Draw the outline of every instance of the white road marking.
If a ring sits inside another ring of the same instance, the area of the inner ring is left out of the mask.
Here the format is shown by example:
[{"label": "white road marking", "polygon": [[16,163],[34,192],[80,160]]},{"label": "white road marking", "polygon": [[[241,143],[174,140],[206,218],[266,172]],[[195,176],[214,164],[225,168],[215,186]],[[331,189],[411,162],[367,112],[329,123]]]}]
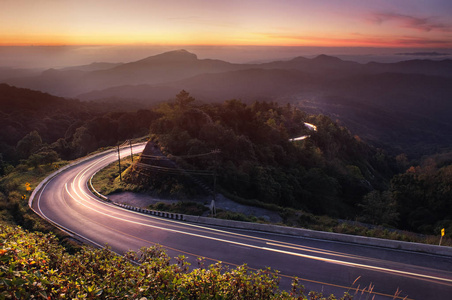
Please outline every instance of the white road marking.
[{"label": "white road marking", "polygon": [[388,272],[404,276],[412,276],[425,279],[432,279],[447,283],[452,283],[452,279],[445,278],[415,273],[368,265],[349,262],[335,259],[325,258],[317,256],[288,251],[272,248],[253,245],[209,236],[173,229],[163,227],[126,219],[121,217],[111,215],[95,209],[86,205],[71,194],[68,189],[66,183],[65,187],[67,192],[75,201],[88,208],[100,214],[122,221],[160,230],[206,239],[227,243],[233,245],[251,248],[300,257],[336,264],[378,271]]},{"label": "white road marking", "polygon": [[[448,285],[452,283],[452,279],[439,277],[387,268],[373,266],[371,265],[349,262],[336,259],[327,258],[278,249],[271,247],[265,247],[218,238],[195,233],[186,232],[181,230],[171,229],[114,216],[103,211],[99,210],[103,205],[97,208],[87,205],[93,203],[89,199],[100,201],[98,199],[85,192],[82,187],[83,181],[88,171],[116,154],[112,153],[90,164],[85,168],[78,172],[70,184],[73,193],[69,192],[68,183],[65,184],[65,189],[68,195],[76,202],[100,214],[122,221],[166,231],[227,243],[232,246],[249,249],[251,248],[283,254],[295,256],[337,264],[383,272],[387,272],[403,276],[415,277],[419,279],[432,280],[440,281],[439,283]],[[279,247],[287,247],[287,245],[272,243],[270,239],[259,238],[242,234],[227,232],[227,231],[190,224],[183,224],[195,228],[217,232],[223,234],[233,235],[246,238],[257,239],[263,241],[267,241],[267,245]],[[43,217],[69,233],[73,233],[71,230],[57,223],[46,216],[42,210],[40,205],[41,197],[50,181],[43,186],[37,202],[38,210]],[[76,234],[101,248],[102,246],[86,237],[80,234]],[[305,249],[300,246],[299,251],[316,251]],[[180,224],[180,222],[169,220],[164,221]],[[322,254],[335,255],[325,252],[333,252],[331,251],[326,251]],[[134,213],[143,216],[135,212],[129,211],[130,213]],[[145,216],[150,218],[153,216]],[[152,219],[160,219],[154,217]]]}]

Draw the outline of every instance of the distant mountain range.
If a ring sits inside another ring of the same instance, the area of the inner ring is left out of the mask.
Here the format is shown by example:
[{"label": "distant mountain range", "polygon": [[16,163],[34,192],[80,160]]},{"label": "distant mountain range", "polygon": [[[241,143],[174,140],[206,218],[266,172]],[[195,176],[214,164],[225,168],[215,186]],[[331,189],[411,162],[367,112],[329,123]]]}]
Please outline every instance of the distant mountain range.
[{"label": "distant mountain range", "polygon": [[235,98],[246,102],[265,100],[298,104],[310,113],[325,113],[345,124],[351,131],[372,142],[416,155],[452,146],[452,60],[411,60],[395,63],[372,63],[362,64],[324,55],[309,59],[300,56],[290,60],[258,64],[235,64],[219,60],[200,59],[194,54],[184,50],[177,50],[153,56],[133,62],[120,64],[100,63],[60,69],[50,69],[40,73],[17,71],[7,78],[7,71],[0,69],[0,81],[16,86],[47,92],[59,96],[100,101],[141,101],[145,106],[173,98],[183,88],[197,99],[204,102],[219,101]]},{"label": "distant mountain range", "polygon": [[[148,99],[150,94],[144,93],[143,85],[148,85],[151,90],[168,87],[180,90],[183,84],[187,90],[200,89],[211,90],[208,84],[200,84],[198,80],[209,78],[210,82],[220,86],[222,80],[235,84],[240,83],[243,76],[248,77],[251,82],[265,79],[270,80],[282,89],[297,90],[293,85],[295,80],[287,80],[286,75],[290,74],[296,78],[303,78],[300,90],[304,90],[303,85],[308,79],[317,86],[331,79],[346,78],[350,76],[389,73],[418,74],[452,77],[452,60],[435,61],[429,60],[414,60],[395,63],[372,63],[362,64],[324,55],[320,55],[312,59],[298,57],[291,60],[257,64],[234,64],[220,60],[204,59],[198,59],[196,55],[185,50],[177,50],[153,56],[133,62],[120,64],[108,63],[94,63],[89,65],[70,67],[59,69],[50,69],[38,74],[23,71],[12,74],[12,78],[6,78],[3,73],[3,82],[20,87],[29,88],[46,92],[59,96],[80,98],[87,100],[117,96],[111,89],[121,86],[131,86],[138,85],[142,93],[134,93],[136,98],[143,99]],[[239,87],[235,93],[238,97],[250,95],[251,86],[244,90]],[[281,91],[276,91],[271,94],[279,95]],[[237,81],[236,76],[242,78]]]}]

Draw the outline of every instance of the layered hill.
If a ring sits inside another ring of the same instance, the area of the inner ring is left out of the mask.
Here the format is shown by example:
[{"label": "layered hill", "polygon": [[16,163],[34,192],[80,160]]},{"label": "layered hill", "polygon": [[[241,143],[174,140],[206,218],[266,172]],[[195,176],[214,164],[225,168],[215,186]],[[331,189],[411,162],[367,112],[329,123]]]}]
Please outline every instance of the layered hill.
[{"label": "layered hill", "polygon": [[394,152],[406,152],[414,156],[436,152],[452,144],[452,122],[449,117],[452,110],[452,60],[412,60],[395,63],[372,63],[362,64],[324,55],[320,55],[311,59],[299,57],[289,60],[258,64],[235,64],[219,60],[200,59],[194,54],[184,50],[177,50],[122,64],[97,63],[84,66],[47,70],[37,75],[19,75],[32,73],[14,73],[18,77],[2,80],[13,85],[47,92],[60,96],[78,98],[82,100],[127,101],[141,102],[143,106],[170,99],[182,89],[189,91],[195,98],[205,102],[220,102],[227,99],[240,99],[248,104],[259,99],[299,105],[309,112],[326,114],[341,122],[362,138],[377,144],[394,148]]},{"label": "layered hill", "polygon": [[218,60],[203,59],[203,60],[198,59],[196,55],[183,50],[177,50],[149,57],[138,61],[121,64],[97,64],[93,65],[59,69],[61,70],[51,69],[47,70],[36,76],[14,78],[6,80],[7,83],[21,87],[45,91],[59,96],[74,97],[82,93],[124,85],[155,84],[161,84],[175,81],[200,74],[207,73],[214,73],[235,70],[244,67],[241,65],[236,65]]}]

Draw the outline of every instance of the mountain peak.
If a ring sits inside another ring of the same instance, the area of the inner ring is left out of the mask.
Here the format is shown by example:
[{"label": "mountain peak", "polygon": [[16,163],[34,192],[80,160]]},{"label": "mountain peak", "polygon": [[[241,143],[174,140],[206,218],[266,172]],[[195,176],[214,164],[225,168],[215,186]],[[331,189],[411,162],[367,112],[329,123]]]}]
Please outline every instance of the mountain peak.
[{"label": "mountain peak", "polygon": [[343,61],[339,58],[333,56],[329,56],[324,54],[322,54],[312,59],[314,61],[330,63],[337,62],[341,62]]},{"label": "mountain peak", "polygon": [[178,50],[170,51],[143,59],[141,62],[160,60],[181,61],[198,60],[197,55],[190,52],[184,49],[180,49]]}]

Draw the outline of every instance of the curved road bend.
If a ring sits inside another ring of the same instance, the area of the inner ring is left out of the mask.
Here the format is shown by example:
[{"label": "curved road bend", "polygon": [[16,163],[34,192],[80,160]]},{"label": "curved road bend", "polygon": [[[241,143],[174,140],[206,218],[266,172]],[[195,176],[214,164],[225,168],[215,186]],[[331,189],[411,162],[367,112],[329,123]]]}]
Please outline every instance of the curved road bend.
[{"label": "curved road bend", "polygon": [[[324,296],[333,293],[339,296],[359,277],[354,287],[374,286],[375,299],[393,299],[394,292],[401,290],[400,299],[406,296],[410,299],[449,299],[452,292],[452,258],[441,256],[409,252],[306,238],[224,228],[204,226],[152,216],[126,210],[99,200],[88,190],[87,181],[98,170],[117,159],[117,152],[104,154],[84,161],[66,170],[48,181],[36,195],[31,206],[39,215],[60,227],[81,237],[100,247],[107,245],[114,251],[121,254],[129,250],[137,251],[142,247],[161,244],[172,258],[182,254],[196,267],[196,257],[206,257],[206,265],[218,260],[231,265],[247,263],[250,268],[259,269],[269,267],[280,271],[282,288],[288,288],[292,277],[297,275],[308,290],[324,291]],[[130,148],[122,151],[121,156],[130,155]],[[136,146],[135,152],[143,151],[144,146]]]}]

